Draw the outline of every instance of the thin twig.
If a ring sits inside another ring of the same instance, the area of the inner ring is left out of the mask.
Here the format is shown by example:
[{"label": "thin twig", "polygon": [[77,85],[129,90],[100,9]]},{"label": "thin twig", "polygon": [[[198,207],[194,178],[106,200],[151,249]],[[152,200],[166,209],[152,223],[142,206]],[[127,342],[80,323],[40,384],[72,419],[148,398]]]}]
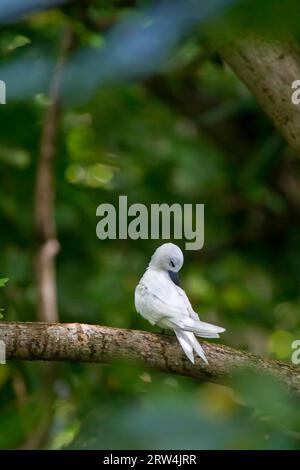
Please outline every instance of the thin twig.
[{"label": "thin twig", "polygon": [[73,34],[71,30],[67,30],[64,35],[61,46],[60,56],[57,63],[49,95],[50,99],[50,104],[47,110],[45,117],[40,148],[40,155],[38,161],[34,203],[35,211],[35,220],[38,245],[36,259],[36,272],[38,296],[38,315],[40,320],[52,322],[58,321],[58,317],[56,288],[55,257],[59,249],[59,245],[56,234],[56,228],[54,212],[55,189],[54,188],[54,162],[56,153],[57,135],[59,122],[60,108],[60,92],[64,67],[73,42]]}]

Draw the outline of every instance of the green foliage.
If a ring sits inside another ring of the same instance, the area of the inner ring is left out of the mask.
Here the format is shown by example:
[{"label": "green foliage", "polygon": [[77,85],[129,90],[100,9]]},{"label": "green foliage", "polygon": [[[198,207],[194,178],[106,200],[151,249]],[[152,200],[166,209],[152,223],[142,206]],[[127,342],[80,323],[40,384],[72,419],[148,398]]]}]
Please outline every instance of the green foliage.
[{"label": "green foliage", "polygon": [[[98,404],[83,418],[81,428],[67,449],[202,449],[297,449],[297,439],[290,439],[285,432],[285,426],[290,427],[292,423],[296,437],[299,427],[299,412],[295,410],[296,403],[282,389],[278,383],[255,375],[246,375],[235,377],[235,392],[223,386],[209,384],[193,387],[181,380],[161,378],[152,374],[147,379],[143,395],[135,394],[129,398],[118,401],[113,406],[108,402]],[[239,399],[244,402],[243,408],[238,405]]]},{"label": "green foliage", "polygon": [[7,283],[9,279],[7,278],[1,278],[0,281],[0,287],[4,287],[6,283]]}]

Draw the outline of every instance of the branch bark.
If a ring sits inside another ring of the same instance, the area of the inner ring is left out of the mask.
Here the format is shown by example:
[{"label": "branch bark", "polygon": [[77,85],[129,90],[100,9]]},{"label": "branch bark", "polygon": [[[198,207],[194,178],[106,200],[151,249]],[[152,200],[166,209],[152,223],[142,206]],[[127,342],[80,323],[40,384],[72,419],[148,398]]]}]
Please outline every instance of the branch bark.
[{"label": "branch bark", "polygon": [[300,369],[283,362],[275,361],[258,357],[246,352],[233,349],[223,345],[201,341],[209,362],[208,367],[199,358],[194,365],[187,359],[179,346],[175,337],[135,330],[128,330],[95,325],[72,323],[66,324],[32,323],[13,322],[9,323],[1,322],[0,333],[0,340],[5,341],[6,347],[7,359],[50,361],[90,362],[99,363],[108,363],[116,361],[131,361],[141,363],[148,368],[160,371],[187,376],[201,380],[224,383],[235,373],[242,370],[250,370],[277,378],[288,390],[300,395]]},{"label": "branch bark", "polygon": [[300,78],[300,53],[298,44],[294,41],[282,41],[259,38],[249,37],[228,42],[219,47],[219,51],[224,60],[226,61],[236,74],[247,86],[257,99],[262,108],[271,119],[293,149],[300,153],[300,107],[292,103],[291,96],[293,91],[291,87],[293,81]]}]

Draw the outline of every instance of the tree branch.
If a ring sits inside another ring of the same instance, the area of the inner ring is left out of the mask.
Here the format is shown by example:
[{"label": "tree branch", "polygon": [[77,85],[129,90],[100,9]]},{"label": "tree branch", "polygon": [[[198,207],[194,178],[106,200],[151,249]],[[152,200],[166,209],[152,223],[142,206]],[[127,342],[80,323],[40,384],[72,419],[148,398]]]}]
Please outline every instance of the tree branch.
[{"label": "tree branch", "polygon": [[179,346],[175,337],[135,330],[129,330],[77,323],[64,324],[5,322],[1,322],[0,331],[0,340],[5,341],[6,347],[7,359],[54,361],[108,363],[116,361],[132,361],[141,363],[150,369],[192,377],[201,380],[223,383],[236,372],[243,370],[250,370],[277,378],[289,390],[300,395],[300,369],[285,363],[261,358],[249,353],[218,344],[201,341],[209,362],[208,367],[199,358],[194,365],[187,359]]},{"label": "tree branch", "polygon": [[230,66],[236,74],[247,86],[254,95],[261,106],[266,113],[273,121],[275,125],[285,138],[291,147],[298,152],[300,151],[300,107],[293,104],[291,100],[292,90],[291,85],[293,81],[300,78],[300,56],[299,47],[296,41],[282,41],[259,38],[248,37],[227,43],[219,47],[219,51],[224,59]]}]

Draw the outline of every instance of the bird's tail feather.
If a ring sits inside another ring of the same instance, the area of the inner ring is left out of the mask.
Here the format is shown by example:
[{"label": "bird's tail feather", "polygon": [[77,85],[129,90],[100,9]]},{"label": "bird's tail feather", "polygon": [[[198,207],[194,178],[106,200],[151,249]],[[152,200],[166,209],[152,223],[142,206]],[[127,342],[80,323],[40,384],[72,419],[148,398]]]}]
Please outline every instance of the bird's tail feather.
[{"label": "bird's tail feather", "polygon": [[197,336],[208,338],[215,338],[219,337],[219,333],[225,332],[225,329],[212,324],[200,321],[195,320],[191,318],[184,318],[186,319],[177,321],[175,327],[179,327],[185,331],[193,333]]},{"label": "bird's tail feather", "polygon": [[201,346],[192,332],[184,331],[183,331],[179,329],[174,329],[176,336],[182,347],[182,348],[187,356],[194,365],[194,356],[193,352],[195,351],[198,356],[203,359],[203,361],[207,364],[209,363],[208,362],[202,347]]},{"label": "bird's tail feather", "polygon": [[195,336],[207,339],[213,339],[220,338],[220,335],[217,333],[207,333],[202,332],[198,333],[194,333],[195,335]]},{"label": "bird's tail feather", "polygon": [[180,344],[182,348],[186,355],[193,364],[194,364],[195,361],[194,360],[193,348],[190,343],[187,339],[185,332],[179,329],[174,329],[175,333]]}]

